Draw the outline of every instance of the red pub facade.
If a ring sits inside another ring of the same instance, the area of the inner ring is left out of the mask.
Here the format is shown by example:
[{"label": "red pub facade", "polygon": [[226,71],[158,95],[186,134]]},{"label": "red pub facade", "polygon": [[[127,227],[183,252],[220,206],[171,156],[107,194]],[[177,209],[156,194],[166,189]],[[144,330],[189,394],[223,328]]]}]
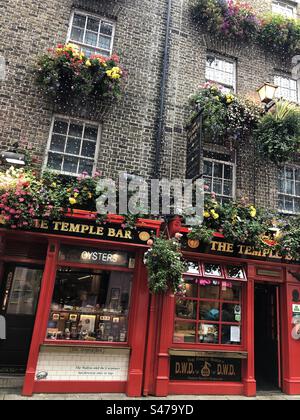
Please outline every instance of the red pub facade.
[{"label": "red pub facade", "polygon": [[[25,374],[23,394],[29,396],[35,393],[124,393],[132,397],[152,395],[161,396],[180,394],[196,395],[219,394],[255,396],[258,389],[280,389],[287,394],[300,394],[299,337],[300,301],[299,265],[263,256],[247,247],[241,247],[236,251],[221,238],[216,238],[209,250],[203,250],[197,241],[187,241],[184,252],[189,268],[185,275],[187,292],[185,296],[163,295],[150,295],[147,285],[147,272],[143,260],[149,238],[160,233],[161,221],[139,220],[135,229],[127,229],[121,226],[121,218],[112,217],[106,225],[96,225],[92,215],[78,213],[62,222],[40,223],[33,231],[19,232],[1,228],[1,280],[0,284],[1,312],[7,323],[6,340],[0,340],[1,374]],[[187,231],[176,221],[169,226],[171,234]]]}]

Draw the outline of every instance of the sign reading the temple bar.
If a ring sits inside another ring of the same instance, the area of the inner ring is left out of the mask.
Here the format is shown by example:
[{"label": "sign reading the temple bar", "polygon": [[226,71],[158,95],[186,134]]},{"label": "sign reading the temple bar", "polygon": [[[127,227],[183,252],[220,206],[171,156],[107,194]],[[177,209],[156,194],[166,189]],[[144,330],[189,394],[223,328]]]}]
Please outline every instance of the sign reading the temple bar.
[{"label": "sign reading the temple bar", "polygon": [[133,229],[122,227],[121,225],[111,224],[99,225],[92,221],[77,222],[64,220],[60,221],[36,220],[34,231],[43,232],[53,234],[83,237],[87,237],[117,242],[121,242],[136,243],[145,245],[150,238],[155,234],[155,230],[148,228]]},{"label": "sign reading the temple bar", "polygon": [[200,176],[202,172],[201,169],[201,158],[202,136],[202,112],[196,116],[191,124],[188,129],[187,138],[187,166],[186,179],[194,179]]},{"label": "sign reading the temple bar", "polygon": [[242,361],[238,359],[227,359],[209,358],[195,357],[175,356],[171,356],[170,376],[170,380],[179,381],[208,381],[231,382],[241,382],[242,378]]}]

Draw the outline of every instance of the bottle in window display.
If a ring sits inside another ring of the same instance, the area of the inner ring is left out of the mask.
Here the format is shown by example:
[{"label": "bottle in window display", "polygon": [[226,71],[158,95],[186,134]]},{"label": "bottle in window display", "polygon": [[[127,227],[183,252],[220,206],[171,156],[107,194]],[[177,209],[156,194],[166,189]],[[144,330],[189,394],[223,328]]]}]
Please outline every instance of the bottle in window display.
[{"label": "bottle in window display", "polygon": [[126,340],[127,332],[125,327],[124,326],[120,333],[120,342],[126,342]]},{"label": "bottle in window display", "polygon": [[78,332],[77,325],[76,323],[73,323],[71,327],[71,339],[73,340],[77,340],[78,336]]}]

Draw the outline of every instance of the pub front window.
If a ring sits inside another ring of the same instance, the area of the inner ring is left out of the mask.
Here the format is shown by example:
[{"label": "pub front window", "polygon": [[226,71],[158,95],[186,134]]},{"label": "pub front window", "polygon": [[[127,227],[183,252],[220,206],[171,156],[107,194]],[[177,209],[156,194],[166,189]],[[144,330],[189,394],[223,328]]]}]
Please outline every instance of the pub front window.
[{"label": "pub front window", "polygon": [[231,345],[238,346],[242,344],[243,306],[243,286],[246,279],[245,273],[243,267],[231,266],[224,266],[216,264],[199,264],[199,269],[197,274],[192,262],[189,266],[189,272],[185,275],[187,295],[178,297],[176,301],[175,318],[174,343],[204,344],[215,345]]}]

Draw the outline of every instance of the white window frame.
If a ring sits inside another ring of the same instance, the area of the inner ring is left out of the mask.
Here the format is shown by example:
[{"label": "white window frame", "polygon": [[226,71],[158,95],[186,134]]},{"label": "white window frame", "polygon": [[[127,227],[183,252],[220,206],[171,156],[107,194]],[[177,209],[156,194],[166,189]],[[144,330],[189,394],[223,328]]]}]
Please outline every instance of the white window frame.
[{"label": "white window frame", "polygon": [[[109,52],[107,51],[109,56],[112,55],[113,51],[114,44],[115,38],[116,24],[113,20],[107,19],[102,16],[89,13],[81,10],[76,9],[74,10],[73,10],[70,17],[69,26],[67,37],[67,43],[72,43],[76,45],[80,48],[92,49],[95,50],[95,54],[99,53],[101,56],[101,49],[102,51],[105,49],[86,44],[82,42],[75,41],[71,39],[71,36],[73,25],[75,13],[83,16],[86,18],[85,29],[85,33],[87,29],[87,21],[89,17],[97,19],[99,19],[108,23],[112,25],[113,27],[112,35],[111,40],[111,48]],[[98,40],[99,38],[99,33],[98,35]]]},{"label": "white window frame", "polygon": [[[233,162],[222,160],[215,159],[211,158],[203,157],[203,166],[204,168],[204,163],[205,161],[213,163],[222,164],[223,166],[223,170],[222,179],[220,178],[216,178],[222,180],[222,192],[224,189],[224,183],[226,180],[224,176],[224,170],[225,166],[231,166],[232,168],[232,196],[226,196],[222,194],[218,194],[213,190],[206,193],[210,194],[214,192],[216,193],[217,198],[220,198],[222,202],[223,199],[234,200],[236,199],[236,182],[237,166],[235,162]],[[204,183],[205,185],[205,181],[208,177],[207,175],[203,173],[203,177]],[[212,186],[213,188],[215,178],[213,174],[212,175]]]},{"label": "white window frame", "polygon": [[[220,55],[213,53],[207,52],[206,57],[205,69],[205,73],[206,81],[216,83],[231,91],[235,93],[237,92],[237,61],[233,58],[228,57]],[[216,80],[210,79],[207,76],[207,71],[208,67],[207,64],[208,58],[209,56],[213,57],[218,60],[232,64],[233,64],[233,86],[231,86]]]},{"label": "white window frame", "polygon": [[47,166],[48,163],[49,153],[63,154],[63,156],[67,156],[74,157],[78,159],[84,159],[92,161],[92,159],[79,155],[74,155],[67,153],[56,152],[52,152],[50,149],[55,121],[58,120],[63,120],[69,123],[82,124],[85,128],[85,125],[94,126],[98,128],[98,134],[96,142],[95,155],[94,154],[92,175],[93,177],[97,169],[97,166],[100,149],[100,141],[102,134],[102,125],[88,120],[78,118],[70,117],[64,116],[66,115],[55,114],[52,119],[49,136],[46,149],[43,166],[42,167],[42,172],[49,171],[57,174],[66,175],[72,177],[79,177],[80,173],[77,174],[64,171],[59,171],[51,168]]},{"label": "white window frame", "polygon": [[[300,101],[300,80],[293,79],[290,75],[288,75],[276,74],[274,77],[274,84],[280,88],[282,87],[278,84],[278,78],[283,79],[289,80],[290,83],[291,81],[296,82],[296,92],[297,96],[296,103],[299,103]],[[281,95],[279,89],[277,89],[276,96],[278,98],[282,98],[286,100],[291,102],[295,102],[295,101],[291,99]],[[292,91],[290,88],[289,91]]]},{"label": "white window frame", "polygon": [[[272,3],[272,13],[280,14],[281,15],[288,18],[297,18],[297,4],[293,2],[282,0],[273,0]],[[293,10],[293,14],[291,17],[290,15],[287,11],[292,9]]]},{"label": "white window frame", "polygon": [[[279,187],[277,187],[278,197],[278,202],[279,200],[279,196],[283,196],[287,198],[294,199],[292,200],[299,199],[300,201],[300,196],[296,195],[296,191],[295,188],[296,184],[296,180],[295,173],[294,174],[293,182],[294,184],[294,194],[288,194],[284,193],[279,190]],[[278,205],[278,211],[283,214],[298,215],[300,214],[300,212],[286,210],[284,209],[280,209]],[[286,170],[289,169],[294,170],[292,171],[299,170],[300,172],[300,166],[294,165],[286,165],[282,168],[285,172],[286,175]],[[279,178],[280,172],[278,172],[278,177],[277,181],[279,184]],[[286,176],[285,174],[285,178],[286,180]]]}]

